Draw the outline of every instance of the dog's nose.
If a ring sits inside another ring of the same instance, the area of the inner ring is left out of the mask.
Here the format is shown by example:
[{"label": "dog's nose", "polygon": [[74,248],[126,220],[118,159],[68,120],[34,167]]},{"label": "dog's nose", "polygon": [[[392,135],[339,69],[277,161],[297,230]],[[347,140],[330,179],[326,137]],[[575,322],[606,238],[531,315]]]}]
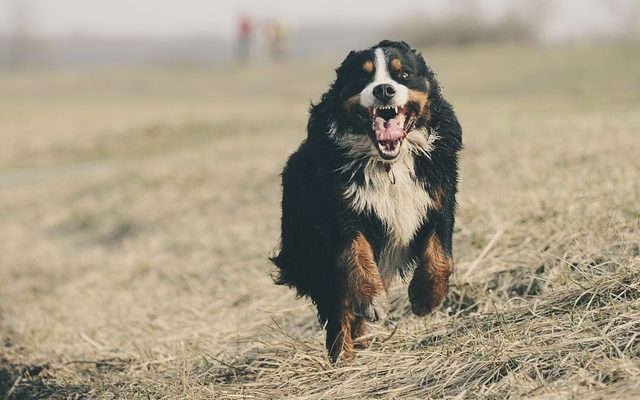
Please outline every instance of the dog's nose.
[{"label": "dog's nose", "polygon": [[390,99],[395,95],[396,91],[394,87],[390,84],[381,84],[374,87],[373,92],[374,96],[379,100],[382,102],[384,102]]}]

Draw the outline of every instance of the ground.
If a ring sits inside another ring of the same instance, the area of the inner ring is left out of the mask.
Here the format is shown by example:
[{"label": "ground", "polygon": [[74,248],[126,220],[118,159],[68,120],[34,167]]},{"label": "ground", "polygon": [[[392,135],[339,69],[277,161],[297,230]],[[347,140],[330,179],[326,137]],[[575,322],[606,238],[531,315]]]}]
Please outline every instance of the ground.
[{"label": "ground", "polygon": [[13,70],[0,73],[0,396],[6,399],[55,398],[319,399],[384,398],[522,398],[637,399],[640,395],[640,50],[637,45],[602,45],[585,47],[490,46],[424,50],[443,84],[445,96],[454,103],[464,129],[461,188],[454,241],[456,268],[447,302],[433,315],[421,319],[411,315],[403,281],[392,287],[391,319],[370,329],[371,348],[359,351],[353,364],[329,364],[313,307],[286,288],[273,285],[267,256],[278,245],[280,202],[279,174],[287,157],[303,139],[309,102],[317,100],[332,78],[340,58],[215,68],[183,67],[89,70]]}]

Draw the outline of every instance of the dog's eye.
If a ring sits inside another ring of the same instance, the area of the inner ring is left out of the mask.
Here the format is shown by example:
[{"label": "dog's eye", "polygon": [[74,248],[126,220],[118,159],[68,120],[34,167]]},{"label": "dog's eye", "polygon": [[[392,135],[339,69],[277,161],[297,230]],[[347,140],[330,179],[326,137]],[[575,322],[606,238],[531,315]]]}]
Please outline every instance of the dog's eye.
[{"label": "dog's eye", "polygon": [[403,80],[408,80],[410,78],[410,74],[407,72],[404,72],[400,73],[399,77]]}]

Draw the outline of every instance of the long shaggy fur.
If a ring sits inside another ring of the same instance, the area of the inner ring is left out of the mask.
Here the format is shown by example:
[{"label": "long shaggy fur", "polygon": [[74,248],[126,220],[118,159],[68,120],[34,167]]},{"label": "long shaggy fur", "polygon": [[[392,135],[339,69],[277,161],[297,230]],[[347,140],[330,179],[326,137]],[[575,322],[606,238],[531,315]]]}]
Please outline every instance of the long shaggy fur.
[{"label": "long shaggy fur", "polygon": [[[311,106],[306,139],[290,157],[282,173],[282,198],[281,241],[279,252],[272,259],[279,271],[276,283],[295,288],[299,296],[308,296],[317,307],[319,320],[327,329],[327,349],[332,360],[352,357],[353,340],[364,333],[364,320],[382,319],[385,292],[394,276],[413,274],[409,294],[414,314],[423,315],[437,307],[446,292],[448,277],[452,270],[452,241],[458,177],[457,156],[462,146],[461,129],[451,106],[442,96],[438,82],[422,56],[403,42],[384,41],[369,49],[350,53],[337,71],[337,77],[319,103]],[[392,161],[381,159],[370,133],[370,124],[358,103],[358,94],[374,79],[372,64],[379,68],[385,61],[394,72],[399,65],[411,73],[411,80],[401,81],[420,111],[415,126],[408,134],[398,157]]]}]

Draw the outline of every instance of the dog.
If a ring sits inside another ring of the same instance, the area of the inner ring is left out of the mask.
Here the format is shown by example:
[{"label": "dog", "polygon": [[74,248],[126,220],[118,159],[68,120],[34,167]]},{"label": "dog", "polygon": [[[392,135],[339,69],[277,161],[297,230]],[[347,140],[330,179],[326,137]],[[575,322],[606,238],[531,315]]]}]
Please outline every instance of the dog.
[{"label": "dog", "polygon": [[458,181],[458,155],[462,147],[462,130],[451,105],[443,98],[438,81],[421,54],[404,42],[385,40],[370,48],[351,52],[336,70],[336,78],[319,102],[311,105],[306,139],[289,158],[282,172],[282,209],[280,246],[271,260],[279,270],[274,282],[296,289],[298,296],[308,296],[316,306],[319,320],[326,330],[326,345],[330,361],[353,359],[355,347],[368,345],[364,337],[367,322],[386,318],[387,289],[395,276],[411,277],[408,293],[413,313],[422,317],[440,305],[448,290],[448,280],[453,271],[452,242]]}]

